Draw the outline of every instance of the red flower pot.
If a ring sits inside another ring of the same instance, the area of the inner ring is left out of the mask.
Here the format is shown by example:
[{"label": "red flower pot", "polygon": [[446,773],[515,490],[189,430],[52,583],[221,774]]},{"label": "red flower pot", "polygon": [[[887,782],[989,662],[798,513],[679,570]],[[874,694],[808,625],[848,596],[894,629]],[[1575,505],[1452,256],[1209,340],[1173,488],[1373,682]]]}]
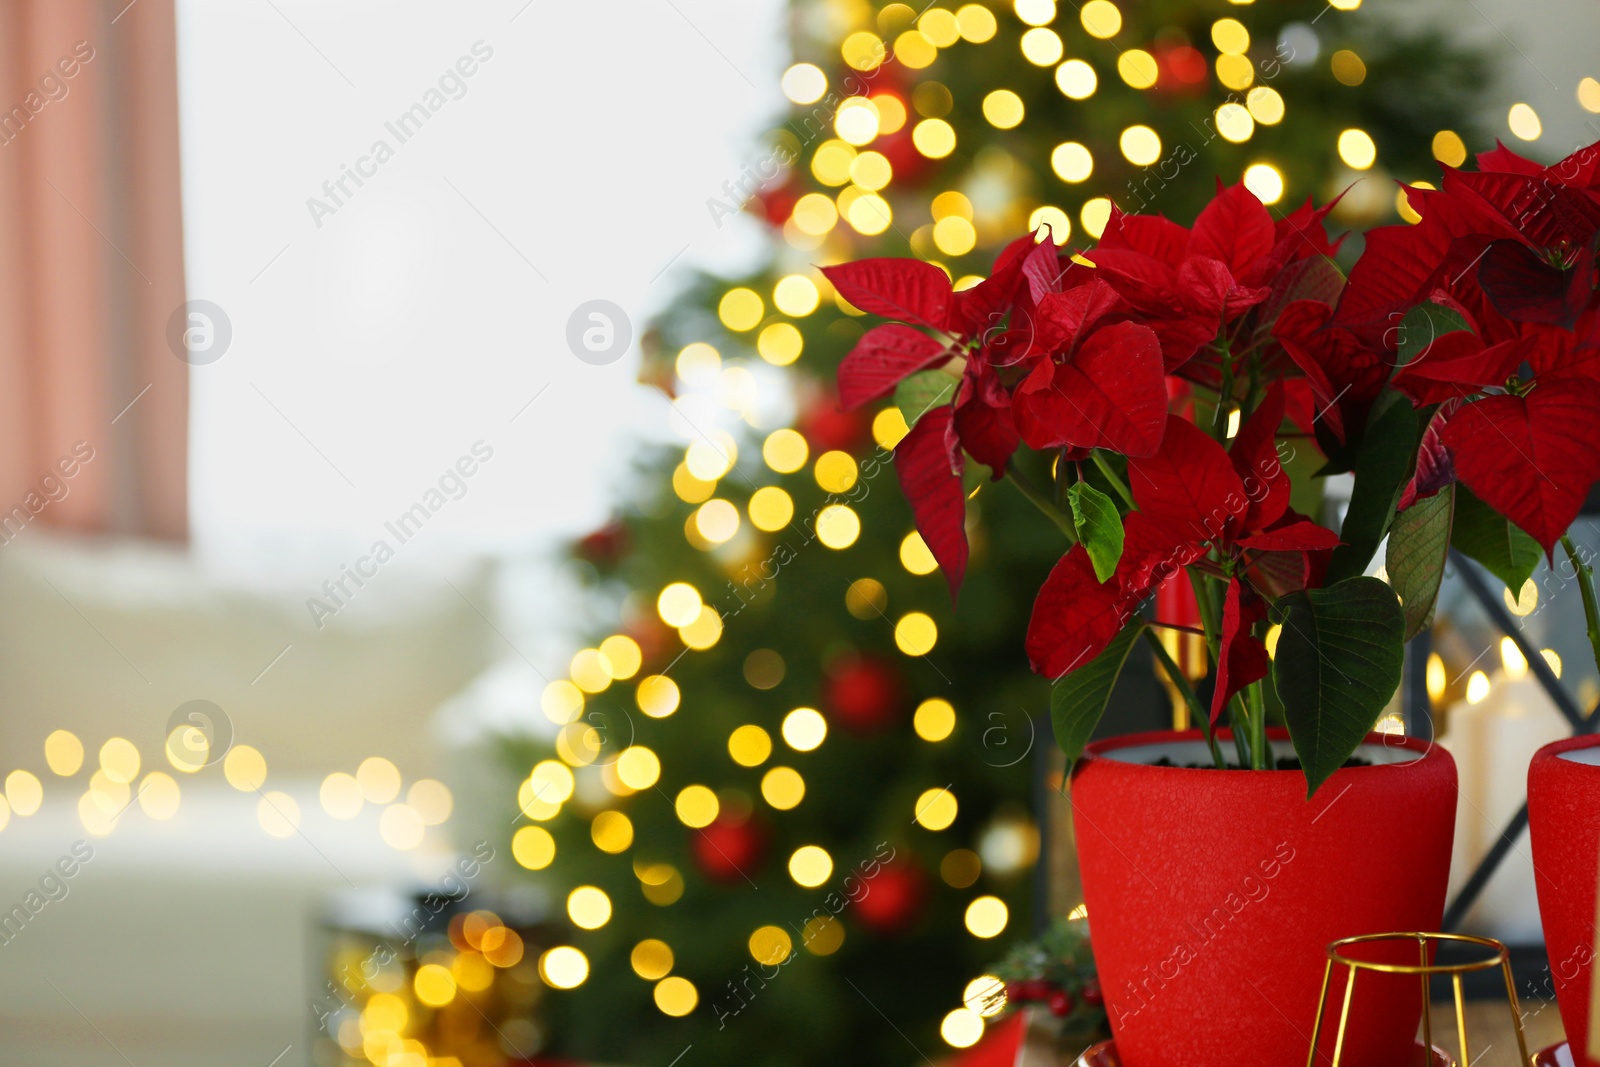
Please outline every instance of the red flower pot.
[{"label": "red flower pot", "polygon": [[[1356,754],[1372,765],[1340,769],[1308,802],[1302,772],[1198,769],[1184,765],[1211,763],[1199,731],[1164,731],[1093,742],[1071,776],[1074,828],[1097,968],[1123,1067],[1299,1067],[1305,1063],[1330,941],[1365,933],[1436,930],[1442,920],[1457,800],[1456,769],[1448,752],[1413,739],[1373,734]],[[1415,978],[1363,974],[1355,988],[1342,1062],[1377,1067],[1406,1063],[1420,1021],[1421,999]],[[1344,977],[1336,971],[1330,991],[1331,1013],[1324,1024],[1319,1062],[1330,1062]],[[1282,730],[1271,732],[1278,756],[1293,755]],[[1177,766],[1149,765],[1164,755]]]},{"label": "red flower pot", "polygon": [[1528,778],[1528,809],[1535,881],[1553,985],[1567,1037],[1576,1063],[1594,1065],[1596,1061],[1587,1056],[1592,963],[1594,959],[1597,881],[1600,877],[1600,737],[1584,736],[1561,740],[1542,747],[1531,760]]}]

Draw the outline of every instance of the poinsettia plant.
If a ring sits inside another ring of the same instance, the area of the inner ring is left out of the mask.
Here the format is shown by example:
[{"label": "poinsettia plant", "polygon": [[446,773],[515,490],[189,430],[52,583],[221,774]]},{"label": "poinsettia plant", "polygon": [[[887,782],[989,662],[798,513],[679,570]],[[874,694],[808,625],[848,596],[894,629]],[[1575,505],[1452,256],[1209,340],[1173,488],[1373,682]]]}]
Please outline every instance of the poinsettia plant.
[{"label": "poinsettia plant", "polygon": [[[1057,244],[1045,227],[1006,246],[986,280],[957,291],[941,267],[911,259],[868,259],[823,269],[840,294],[858,309],[891,320],[867,331],[838,369],[840,401],[849,408],[891,396],[913,424],[893,457],[918,528],[956,596],[967,565],[965,465],[969,459],[1021,489],[1059,528],[1068,547],[1037,593],[1025,645],[1033,670],[1051,679],[1056,740],[1075,759],[1097,724],[1133,644],[1143,637],[1202,723],[1216,764],[1225,765],[1218,729],[1226,716],[1239,766],[1271,768],[1268,714],[1280,710],[1312,792],[1353,754],[1398,687],[1405,641],[1429,623],[1450,547],[1472,556],[1516,591],[1559,542],[1577,570],[1598,663],[1600,627],[1591,571],[1566,533],[1600,474],[1600,312],[1595,260],[1600,224],[1600,144],[1547,169],[1498,146],[1469,172],[1445,166],[1440,189],[1405,189],[1420,222],[1373,229],[1347,280],[1336,264],[1322,209],[1306,205],[1278,219],[1243,185],[1222,188],[1189,229],[1159,216],[1113,213],[1096,245],[1075,251]],[[1352,473],[1350,503],[1336,529],[1294,509],[1285,451],[1303,446],[1321,454],[1314,477]],[[1165,626],[1203,632],[1214,685],[1204,707],[1154,631]],[[1198,620],[1157,619],[1141,609],[1160,584],[1191,586]],[[1386,580],[1369,574],[1387,537]]]}]

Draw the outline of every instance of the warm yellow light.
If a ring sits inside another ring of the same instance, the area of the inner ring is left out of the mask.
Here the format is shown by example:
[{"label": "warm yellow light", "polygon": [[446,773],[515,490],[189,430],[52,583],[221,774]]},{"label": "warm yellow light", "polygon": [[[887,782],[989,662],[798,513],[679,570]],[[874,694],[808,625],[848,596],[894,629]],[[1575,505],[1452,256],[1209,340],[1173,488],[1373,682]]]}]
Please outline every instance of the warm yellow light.
[{"label": "warm yellow light", "polygon": [[1509,589],[1503,590],[1503,597],[1508,609],[1518,616],[1525,616],[1531,613],[1537,606],[1539,602],[1539,595],[1537,583],[1531,577],[1524,582],[1517,596],[1513,597]]},{"label": "warm yellow light", "polygon": [[669,974],[674,964],[674,956],[670,948],[666,943],[656,939],[645,939],[635,945],[630,955],[630,965],[638,976],[649,981],[655,981]]},{"label": "warm yellow light", "polygon": [[625,635],[613,635],[600,642],[599,651],[605,659],[611,677],[616,680],[625,680],[631,678],[639,669],[642,663],[642,651],[635,640]]},{"label": "warm yellow light", "polygon": [[763,360],[775,366],[786,366],[793,363],[800,355],[803,349],[803,338],[799,330],[792,324],[785,322],[776,322],[764,327],[758,336],[757,349]]},{"label": "warm yellow light", "polygon": [[558,800],[549,800],[540,796],[538,790],[548,788],[530,777],[519,784],[518,792],[518,803],[522,814],[528,818],[537,821],[545,821],[553,818],[561,812],[562,802]]},{"label": "warm yellow light", "polygon": [[210,762],[210,740],[202,729],[194,725],[180,724],[169,733],[164,746],[169,765],[184,773],[196,773]]},{"label": "warm yellow light", "polygon": [[1334,52],[1330,58],[1330,70],[1337,81],[1348,86],[1357,86],[1363,83],[1367,74],[1367,69],[1363,60],[1353,51],[1342,49]]},{"label": "warm yellow light", "polygon": [[789,873],[795,882],[803,887],[812,888],[819,886],[826,882],[831,875],[833,867],[831,856],[823,848],[813,845],[806,845],[798,849],[791,855],[788,866]]},{"label": "warm yellow light", "polygon": [[703,606],[703,602],[699,593],[692,585],[684,582],[674,582],[663,588],[657,599],[657,609],[659,617],[669,626],[680,627],[689,624],[698,616]]},{"label": "warm yellow light", "polygon": [[136,747],[129,741],[120,737],[113,737],[102,746],[99,754],[100,768],[111,781],[121,783],[130,783],[138,774],[141,763],[141,757]]},{"label": "warm yellow light", "polygon": [[814,475],[818,485],[828,493],[846,493],[855,485],[858,478],[858,467],[855,461],[847,452],[833,450],[824,453],[817,459],[814,470]]},{"label": "warm yellow light", "polygon": [[1056,71],[1055,78],[1058,89],[1069,98],[1076,100],[1086,99],[1094,93],[1097,87],[1097,76],[1093,68],[1087,63],[1078,59],[1070,59],[1060,65]]},{"label": "warm yellow light", "polygon": [[983,1035],[985,1026],[982,1017],[977,1013],[966,1007],[951,1010],[940,1023],[940,1034],[945,1042],[954,1048],[967,1048],[977,1043]]},{"label": "warm yellow light", "polygon": [[961,37],[960,23],[957,15],[953,12],[939,8],[932,8],[924,11],[918,18],[916,25],[922,32],[936,47],[947,48],[955,44]]},{"label": "warm yellow light", "polygon": [[1532,107],[1525,103],[1517,103],[1512,105],[1508,112],[1508,126],[1513,135],[1525,141],[1536,141],[1542,136],[1542,123],[1538,115]]},{"label": "warm yellow light", "polygon": [[52,773],[64,777],[73,775],[81,768],[84,758],[84,751],[82,743],[73,732],[62,729],[58,729],[49,734],[44,743],[45,759]]},{"label": "warm yellow light", "polygon": [[958,812],[958,805],[955,797],[948,789],[936,788],[924,791],[915,802],[913,813],[913,821],[929,830],[940,831],[948,828],[954,821]]},{"label": "warm yellow light", "polygon": [[582,929],[591,930],[598,929],[608,922],[612,913],[612,907],[610,899],[603,890],[594,886],[579,886],[571,891],[567,900],[567,913],[573,923]]},{"label": "warm yellow light", "polygon": [[953,257],[967,254],[975,247],[977,239],[976,229],[968,219],[952,215],[937,221],[933,227],[933,242],[942,254]]},{"label": "warm yellow light", "polygon": [[355,818],[363,808],[365,801],[355,777],[343,772],[333,772],[325,778],[319,789],[319,800],[325,811],[334,818],[345,820]]},{"label": "warm yellow light", "polygon": [[995,976],[986,974],[972,980],[965,987],[962,998],[964,1006],[984,1017],[991,1017],[1004,1010],[1007,1000],[1004,982]]},{"label": "warm yellow light", "polygon": [[[774,288],[773,301],[779,311],[792,317],[801,317],[811,314],[819,304],[820,297],[816,284],[809,278],[803,275],[788,275],[778,281]],[[862,158],[878,155],[875,153],[866,153]]]},{"label": "warm yellow light", "polygon": [[585,705],[585,696],[577,686],[567,679],[559,679],[546,684],[541,695],[541,710],[550,721],[559,724],[565,724],[575,720],[582,712]]},{"label": "warm yellow light", "polygon": [[1122,28],[1122,16],[1116,5],[1108,0],[1090,0],[1080,9],[1080,18],[1085,31],[1094,37],[1103,39],[1113,37]]},{"label": "warm yellow light", "polygon": [[806,921],[801,931],[802,944],[807,951],[817,956],[826,956],[834,953],[842,946],[845,935],[844,925],[833,916],[814,916]]},{"label": "warm yellow light", "polygon": [[1362,0],[1329,0],[1330,6],[1336,10],[1347,11],[1357,10],[1361,5]]},{"label": "warm yellow light", "polygon": [[243,792],[254,792],[264,784],[267,774],[267,768],[264,758],[259,751],[248,745],[235,745],[228,752],[223,762],[224,777],[232,787]]},{"label": "warm yellow light", "polygon": [[[842,140],[830,139],[821,143],[813,154],[811,165],[813,175],[826,186],[841,186],[850,181],[850,168],[857,154],[855,148]],[[832,200],[818,193],[813,193],[801,198],[797,205],[797,219],[800,203],[809,203],[812,197],[827,200],[831,208]],[[830,223],[815,230],[807,227],[806,232],[824,233],[832,227]],[[820,205],[816,210],[821,211]]]},{"label": "warm yellow light", "polygon": [[861,31],[848,35],[841,45],[841,56],[849,66],[857,70],[870,71],[881,65],[887,57],[886,47],[881,38],[869,32]]},{"label": "warm yellow light", "polygon": [[932,650],[937,640],[937,627],[932,618],[922,612],[910,612],[896,623],[894,637],[897,647],[907,656],[923,656]]},{"label": "warm yellow light", "polygon": [[685,346],[679,353],[675,361],[675,368],[678,378],[686,384],[697,387],[704,387],[714,384],[721,369],[722,363],[720,353],[711,345],[701,342],[696,342]]},{"label": "warm yellow light", "polygon": [[847,610],[855,617],[861,619],[881,618],[887,605],[886,591],[882,583],[870,578],[856,579],[847,589],[845,599]]},{"label": "warm yellow light", "polygon": [[675,811],[679,820],[689,827],[698,829],[709,825],[716,820],[720,810],[720,805],[716,794],[706,786],[695,784],[686,787],[679,792],[675,800]]},{"label": "warm yellow light", "polygon": [[1427,691],[1431,701],[1436,704],[1443,700],[1447,684],[1447,671],[1443,660],[1437,652],[1429,653],[1426,668],[1425,679]]},{"label": "warm yellow light", "polygon": [[572,771],[563,763],[557,760],[543,760],[536,764],[529,775],[530,790],[535,798],[546,804],[561,804],[570,799],[575,790],[575,778]]},{"label": "warm yellow light", "polygon": [[818,540],[831,549],[842,550],[851,546],[859,537],[861,526],[859,518],[853,510],[846,505],[834,504],[822,508],[815,519],[815,529]]},{"label": "warm yellow light", "polygon": [[851,200],[845,215],[847,220],[853,229],[866,236],[874,236],[883,232],[889,227],[892,221],[892,210],[888,202],[878,194],[865,193]]},{"label": "warm yellow light", "polygon": [[1551,649],[1542,649],[1540,654],[1550,668],[1555,677],[1560,678],[1562,673],[1562,660],[1558,653]]},{"label": "warm yellow light", "polygon": [[690,1014],[698,1004],[698,994],[695,986],[687,979],[680,976],[670,976],[660,980],[656,985],[653,992],[653,998],[659,1010],[668,1016],[681,1017]]},{"label": "warm yellow light", "polygon": [[413,850],[420,845],[425,835],[425,826],[419,814],[406,803],[394,803],[385,807],[379,818],[379,833],[382,840],[391,847],[403,851]]},{"label": "warm yellow light", "polygon": [[761,784],[762,795],[769,805],[778,810],[791,810],[803,800],[805,792],[804,780],[798,772],[789,767],[774,767],[763,776]]},{"label": "warm yellow light", "polygon": [[791,938],[785,930],[777,926],[767,925],[758,928],[750,936],[747,943],[748,950],[754,959],[760,964],[772,966],[780,964],[787,959],[793,950]]},{"label": "warm yellow light", "polygon": [[965,925],[969,932],[980,938],[992,938],[999,935],[1006,927],[1009,917],[1009,912],[1005,903],[997,897],[990,895],[975,898],[968,906],[965,913]]},{"label": "warm yellow light", "polygon": [[300,814],[298,806],[294,798],[280,791],[273,791],[264,794],[258,803],[257,810],[258,821],[262,829],[271,836],[285,838],[295,834],[300,823]]},{"label": "warm yellow light", "polygon": [[1141,49],[1131,49],[1122,53],[1118,59],[1118,73],[1129,86],[1138,89],[1148,89],[1155,85],[1159,77],[1159,70],[1153,55]]},{"label": "warm yellow light", "polygon": [[961,889],[969,887],[976,882],[982,871],[982,862],[977,853],[967,849],[955,849],[947,853],[940,863],[940,873],[942,880],[953,888]]},{"label": "warm yellow light", "polygon": [[1249,34],[1245,26],[1234,18],[1222,18],[1213,23],[1211,30],[1212,41],[1219,51],[1226,54],[1242,54],[1248,51],[1250,40]]},{"label": "warm yellow light", "polygon": [[1469,676],[1466,692],[1466,698],[1469,704],[1477,704],[1487,697],[1490,691],[1490,682],[1486,674],[1481,670],[1476,670]]},{"label": "warm yellow light", "polygon": [[1216,127],[1221,137],[1233,143],[1242,143],[1250,138],[1254,131],[1254,118],[1245,106],[1230,102],[1220,106],[1215,113]]},{"label": "warm yellow light", "polygon": [[730,755],[735,762],[744,767],[755,767],[766,761],[772,751],[772,741],[768,732],[758,725],[746,724],[737,728],[729,735],[728,748]]},{"label": "warm yellow light", "polygon": [[588,976],[589,968],[587,957],[577,948],[570,946],[559,946],[546,951],[539,959],[538,968],[541,979],[555,989],[572,989],[582,984]]},{"label": "warm yellow light", "polygon": [[634,829],[631,821],[623,812],[609,810],[598,813],[591,822],[590,830],[592,842],[603,852],[614,854],[624,851],[631,846],[634,836]]},{"label": "warm yellow light", "polygon": [[957,10],[956,15],[959,30],[963,39],[971,43],[984,43],[993,38],[998,28],[997,19],[985,4],[969,3]]},{"label": "warm yellow light", "polygon": [[[1403,187],[1397,190],[1395,202],[1397,212],[1406,223],[1415,224],[1421,222],[1421,215],[1411,206],[1408,194],[1408,187]],[[1435,188],[1431,183],[1418,181],[1410,184],[1409,188],[1418,188],[1431,189]]]},{"label": "warm yellow light", "polygon": [[1247,166],[1244,175],[1244,185],[1265,204],[1274,204],[1280,201],[1284,193],[1284,180],[1280,171],[1271,164],[1260,162]]},{"label": "warm yellow light", "polygon": [[1592,77],[1584,77],[1579,82],[1577,88],[1577,99],[1582,107],[1591,112],[1600,112],[1600,82]]},{"label": "warm yellow light", "polygon": [[418,1001],[430,1007],[442,1007],[450,1003],[456,995],[457,984],[451,969],[436,963],[428,963],[419,967],[413,978],[413,987]]},{"label": "warm yellow light", "polygon": [[19,769],[9,773],[5,780],[5,800],[12,811],[21,816],[30,816],[37,812],[42,803],[43,795],[42,784],[37,776],[28,771]]},{"label": "warm yellow light", "polygon": [[922,739],[929,742],[943,741],[951,735],[956,724],[956,716],[954,708],[948,701],[938,698],[929,698],[921,703],[915,711],[913,724],[915,733]]},{"label": "warm yellow light", "polygon": [[998,129],[1012,129],[1021,123],[1025,114],[1025,108],[1021,97],[1013,91],[1006,89],[999,89],[991,92],[984,97],[982,104],[982,111],[986,120]]},{"label": "warm yellow light", "polygon": [[840,106],[834,120],[835,134],[843,141],[858,148],[873,141],[880,134],[880,118],[876,106],[868,98],[856,96],[846,99]]},{"label": "warm yellow light", "polygon": [[764,313],[764,304],[760,295],[751,289],[740,287],[729,290],[720,298],[718,311],[719,319],[728,329],[740,332],[751,330],[760,323]]},{"label": "warm yellow light", "polygon": [[1363,129],[1351,128],[1340,132],[1337,144],[1338,153],[1345,164],[1356,170],[1366,170],[1374,165],[1376,158],[1376,147],[1372,138]]},{"label": "warm yellow light", "polygon": [[794,507],[792,499],[786,491],[775,486],[766,486],[753,493],[747,505],[752,524],[762,531],[771,532],[783,529],[792,521]]},{"label": "warm yellow light", "polygon": [[926,35],[917,29],[911,29],[903,32],[896,37],[893,48],[895,58],[906,68],[916,70],[924,69],[932,64],[937,57],[938,49]]},{"label": "warm yellow light", "polygon": [[453,796],[445,784],[434,779],[417,779],[407,790],[406,804],[417,812],[423,823],[428,826],[441,825],[447,821],[453,809]]},{"label": "warm yellow light", "polygon": [[892,450],[910,431],[903,414],[897,408],[891,406],[880,411],[874,418],[872,425],[872,433],[875,441],[884,449]]},{"label": "warm yellow light", "polygon": [[931,118],[919,122],[913,129],[912,139],[914,147],[924,156],[931,159],[941,159],[951,154],[956,144],[956,137],[954,129],[949,123],[941,119]]},{"label": "warm yellow light", "polygon": [[1275,90],[1266,86],[1258,86],[1250,90],[1246,99],[1247,106],[1255,121],[1264,125],[1274,125],[1281,121],[1285,112],[1285,106],[1282,96]]},{"label": "warm yellow light", "polygon": [[1255,70],[1253,64],[1246,56],[1231,54],[1222,54],[1215,60],[1215,69],[1218,80],[1224,87],[1237,91],[1242,91],[1250,87],[1254,80]]},{"label": "warm yellow light", "polygon": [[1093,171],[1093,158],[1088,148],[1078,142],[1066,142],[1056,146],[1051,155],[1052,168],[1062,180],[1071,183],[1081,182],[1090,177]]},{"label": "warm yellow light", "polygon": [[1018,19],[1031,26],[1041,26],[1052,22],[1057,14],[1055,0],[1014,0],[1013,7]]},{"label": "warm yellow light", "polygon": [[1042,27],[1036,27],[1024,33],[1021,42],[1021,49],[1024,56],[1029,62],[1037,66],[1050,66],[1060,61],[1065,49],[1060,37],[1052,30]]},{"label": "warm yellow light", "polygon": [[695,512],[694,519],[697,531],[704,539],[713,544],[722,544],[737,534],[741,521],[739,511],[730,501],[723,499],[712,499],[704,504]]},{"label": "warm yellow light", "polygon": [[587,694],[594,694],[602,692],[611,685],[612,677],[609,665],[598,649],[581,649],[575,654],[569,664],[569,674],[572,681]]},{"label": "warm yellow light", "polygon": [[1050,205],[1046,205],[1038,208],[1030,214],[1027,228],[1032,232],[1037,232],[1041,226],[1047,226],[1051,237],[1058,244],[1066,242],[1072,231],[1071,218],[1060,208]]},{"label": "warm yellow light", "polygon": [[814,103],[824,95],[827,89],[827,78],[821,69],[810,63],[797,63],[788,68],[783,75],[780,83],[784,93],[792,102],[803,105]]},{"label": "warm yellow light", "polygon": [[805,438],[795,430],[785,428],[777,430],[768,436],[763,445],[763,459],[771,469],[778,473],[786,474],[795,472],[805,465],[809,451]]},{"label": "warm yellow light", "polygon": [[521,866],[530,870],[541,870],[548,866],[554,859],[556,848],[553,836],[541,826],[525,826],[518,829],[512,837],[512,851],[515,861]]},{"label": "warm yellow light", "polygon": [[793,710],[784,718],[781,728],[782,737],[789,746],[797,751],[806,752],[812,751],[822,744],[827,734],[827,722],[819,712],[809,707],[800,707]]},{"label": "warm yellow light", "polygon": [[[672,476],[672,484],[675,494],[686,503],[695,504],[702,503],[715,493],[717,482],[701,480],[690,472],[686,463],[680,463],[675,469]],[[551,685],[565,683],[558,682]]]},{"label": "warm yellow light", "polygon": [[374,756],[366,759],[358,766],[355,777],[363,797],[371,803],[388,803],[397,796],[401,787],[401,776],[395,765],[386,758]]},{"label": "warm yellow light", "polygon": [[889,185],[893,176],[892,166],[886,157],[875,151],[866,151],[859,154],[851,164],[850,176],[854,184],[869,191],[878,191]]},{"label": "warm yellow light", "polygon": [[96,804],[103,813],[113,818],[118,815],[126,808],[132,794],[128,784],[111,780],[102,769],[94,772],[89,781],[89,793]]},{"label": "warm yellow light", "polygon": [[689,648],[700,651],[714,647],[722,635],[723,627],[719,613],[708,605],[703,607],[694,621],[678,630],[680,640]]},{"label": "warm yellow light", "polygon": [[1506,678],[1512,681],[1519,680],[1527,675],[1529,668],[1529,664],[1514,640],[1509,636],[1504,636],[1500,642],[1500,654]]},{"label": "warm yellow light", "polygon": [[1147,166],[1153,164],[1159,159],[1161,152],[1161,142],[1158,134],[1151,127],[1140,124],[1128,127],[1122,133],[1118,142],[1122,153],[1130,162],[1140,166]]},{"label": "warm yellow light", "polygon": [[906,570],[915,575],[928,575],[937,569],[937,562],[918,531],[913,530],[902,540],[899,550],[899,559]]},{"label": "warm yellow light", "polygon": [[180,803],[180,789],[176,780],[164,772],[155,771],[146,775],[142,781],[137,795],[141,808],[149,818],[162,821],[172,818],[177,813]]},{"label": "warm yellow light", "polygon": [[651,787],[658,780],[660,772],[660,761],[652,750],[644,746],[634,745],[621,752],[616,761],[616,773],[621,782],[629,788],[637,791]]}]

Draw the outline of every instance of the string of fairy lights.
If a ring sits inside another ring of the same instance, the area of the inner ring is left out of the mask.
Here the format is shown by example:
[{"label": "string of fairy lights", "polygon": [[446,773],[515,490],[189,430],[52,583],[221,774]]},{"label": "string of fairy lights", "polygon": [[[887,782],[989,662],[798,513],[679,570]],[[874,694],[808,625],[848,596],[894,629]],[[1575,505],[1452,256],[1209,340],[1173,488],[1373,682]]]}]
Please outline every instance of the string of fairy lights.
[{"label": "string of fairy lights", "polygon": [[[82,740],[73,731],[57,729],[43,743],[44,763],[53,779],[71,780],[90,770],[76,806],[79,822],[89,835],[108,837],[135,806],[149,819],[164,823],[179,814],[182,797],[180,779],[166,770],[149,768],[137,745],[118,735],[104,741],[91,764]],[[430,778],[414,779],[400,800],[404,780],[396,764],[379,755],[365,758],[352,773],[336,771],[323,778],[317,795],[324,812],[338,820],[355,820],[369,804],[380,809],[376,825],[381,839],[396,850],[409,851],[422,846],[429,828],[445,825],[453,810],[453,794],[443,782]],[[182,776],[196,776],[218,765],[227,784],[240,792],[258,794],[256,812],[259,828],[271,837],[288,838],[299,833],[302,819],[299,801],[287,791],[266,789],[268,762],[259,750],[247,744],[231,744],[218,760],[212,758],[210,736],[199,726],[184,724],[172,729],[162,751],[170,770]],[[37,815],[45,800],[45,781],[30,769],[18,768],[7,774],[0,800],[0,830],[13,818]]]}]

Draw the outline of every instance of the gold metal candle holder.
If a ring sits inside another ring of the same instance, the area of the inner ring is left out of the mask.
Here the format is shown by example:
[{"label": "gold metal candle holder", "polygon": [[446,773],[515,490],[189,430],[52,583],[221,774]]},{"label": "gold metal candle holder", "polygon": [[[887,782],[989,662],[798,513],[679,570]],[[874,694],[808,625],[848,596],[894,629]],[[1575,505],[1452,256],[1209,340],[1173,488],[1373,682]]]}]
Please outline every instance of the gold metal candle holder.
[{"label": "gold metal candle holder", "polygon": [[[1339,964],[1348,969],[1331,1066],[1339,1067],[1357,973],[1362,970],[1391,974],[1416,975],[1421,986],[1423,1045],[1430,1055],[1434,1047],[1429,1008],[1429,980],[1432,975],[1449,974],[1452,981],[1460,1063],[1473,1063],[1468,1044],[1462,976],[1467,973],[1499,967],[1503,973],[1508,1004],[1515,1030],[1521,1065],[1530,1063],[1506,945],[1497,940],[1464,934],[1409,932],[1397,932],[1357,936],[1331,942],[1326,951],[1327,958],[1306,1067],[1315,1067],[1316,1052],[1334,965]],[[1341,953],[1348,946],[1379,942],[1409,942],[1416,944],[1419,962],[1415,965],[1385,963],[1358,959]],[[1467,943],[1493,950],[1492,957],[1468,962],[1443,964],[1430,962],[1430,947],[1441,942]]]}]

